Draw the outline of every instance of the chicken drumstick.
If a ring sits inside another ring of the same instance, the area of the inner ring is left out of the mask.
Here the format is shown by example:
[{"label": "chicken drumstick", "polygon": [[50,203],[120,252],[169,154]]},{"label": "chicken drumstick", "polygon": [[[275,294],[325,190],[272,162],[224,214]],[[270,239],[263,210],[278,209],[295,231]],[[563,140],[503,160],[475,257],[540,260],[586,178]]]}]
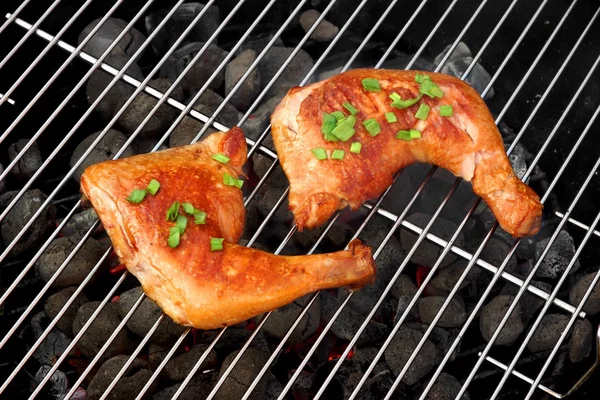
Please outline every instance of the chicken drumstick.
[{"label": "chicken drumstick", "polygon": [[234,324],[286,304],[301,296],[319,289],[348,285],[356,289],[372,281],[375,271],[370,249],[358,241],[350,243],[349,250],[328,254],[305,256],[277,256],[258,250],[237,245],[243,230],[245,212],[238,177],[246,160],[246,145],[242,130],[235,128],[226,133],[215,133],[197,144],[101,163],[88,167],[81,178],[82,191],[92,203],[112,241],[116,252],[129,271],[139,279],[147,295],[178,323],[202,329],[211,329]]},{"label": "chicken drumstick", "polygon": [[472,183],[473,191],[486,202],[505,231],[516,237],[535,235],[540,229],[542,207],[538,195],[515,176],[504,149],[502,139],[485,104],[477,92],[461,80],[444,74],[414,71],[355,69],[309,86],[292,88],[277,107],[271,118],[273,138],[283,168],[290,182],[289,206],[294,215],[298,230],[320,226],[337,210],[349,206],[355,210],[365,201],[381,194],[391,183],[395,172],[417,161],[431,163],[446,169]]}]

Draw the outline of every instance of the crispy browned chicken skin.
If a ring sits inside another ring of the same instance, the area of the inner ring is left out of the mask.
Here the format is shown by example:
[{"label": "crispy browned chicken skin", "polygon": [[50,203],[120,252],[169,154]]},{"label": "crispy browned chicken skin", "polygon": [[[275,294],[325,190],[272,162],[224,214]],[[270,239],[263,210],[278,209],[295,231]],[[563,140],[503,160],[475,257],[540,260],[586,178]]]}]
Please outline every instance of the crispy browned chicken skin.
[{"label": "crispy browned chicken skin", "polygon": [[[210,329],[234,324],[286,304],[301,296],[319,289],[349,285],[356,289],[373,280],[375,271],[370,249],[357,241],[352,242],[347,251],[311,256],[277,256],[258,250],[237,245],[243,230],[245,213],[241,190],[236,187],[223,185],[223,174],[228,173],[234,177],[241,175],[241,168],[246,160],[246,145],[242,131],[237,127],[226,133],[214,133],[201,142],[160,152],[100,163],[87,168],[81,179],[82,191],[90,200],[112,240],[116,252],[124,264],[140,281],[146,294],[160,305],[164,311],[178,323],[202,329]],[[176,248],[169,247],[167,241],[173,222],[166,220],[166,211],[175,201],[192,203],[194,207],[207,213],[206,225],[195,225],[193,217],[188,217],[188,225]],[[148,194],[140,204],[132,204],[126,200],[134,188],[145,188],[153,178],[162,184],[155,196]],[[210,238],[225,238],[222,251],[211,251]],[[218,152],[230,158],[226,166],[211,157]]]},{"label": "crispy browned chicken skin", "polygon": [[[401,169],[417,161],[430,163],[446,169],[472,183],[473,191],[486,202],[505,231],[516,237],[532,235],[540,230],[542,207],[538,195],[515,176],[505,152],[502,140],[489,111],[478,93],[463,81],[447,75],[427,72],[362,69],[355,69],[306,87],[292,88],[276,109],[271,119],[274,142],[284,170],[290,182],[289,206],[294,215],[298,230],[320,226],[337,210],[349,206],[356,210],[364,201],[379,196],[392,182],[393,176]],[[342,105],[349,101],[357,110],[356,133],[347,143],[325,141],[321,128],[324,113],[339,111],[347,112]],[[395,92],[403,99],[414,99],[419,93],[419,84],[414,80],[417,73],[428,75],[445,92],[442,99],[425,96],[416,104],[404,109],[392,108],[389,95]],[[329,155],[335,149],[346,150],[343,160],[318,160],[312,152],[312,148],[325,148]],[[361,122],[371,118],[377,119],[382,131],[372,138]],[[399,130],[421,130],[422,138],[405,141],[395,138]],[[381,92],[366,91],[361,82],[365,78],[375,78],[380,82]],[[425,121],[414,118],[421,102],[432,107]],[[439,110],[440,105],[450,105],[454,108],[452,117],[440,117]],[[350,153],[350,147],[353,142],[363,143],[360,154]],[[387,123],[385,112],[394,112],[398,122]]]}]

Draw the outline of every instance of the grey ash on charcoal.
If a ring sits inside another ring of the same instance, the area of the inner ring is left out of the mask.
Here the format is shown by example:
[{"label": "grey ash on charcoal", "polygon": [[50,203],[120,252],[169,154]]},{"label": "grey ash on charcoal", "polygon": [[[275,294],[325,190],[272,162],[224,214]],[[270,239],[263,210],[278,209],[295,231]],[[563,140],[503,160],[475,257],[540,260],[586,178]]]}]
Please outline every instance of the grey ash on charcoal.
[{"label": "grey ash on charcoal", "polygon": [[[234,51],[230,32],[245,31],[247,24],[223,30],[211,45],[205,45],[218,28],[224,11],[221,1],[206,10],[204,3],[183,3],[145,51],[127,70],[128,75],[141,82],[159,58],[163,56],[198,14],[207,11],[147,85],[164,93],[205,46],[205,51],[170,97],[187,105],[204,85],[208,86],[192,106],[197,112],[211,117],[230,95],[215,120],[230,128],[249,113],[241,129],[254,141],[266,132],[262,145],[274,149],[273,139],[267,130],[272,112],[288,90],[304,80],[318,56],[315,51],[338,35],[346,10],[337,3],[274,83],[269,83],[291,55],[300,36],[313,27],[324,7],[321,1],[314,1],[297,16],[292,28],[278,38],[237,89],[233,90],[273,37],[279,19],[273,19]],[[419,236],[401,226],[378,255],[376,282],[354,293],[290,391],[291,398],[312,398],[337,360],[331,349],[343,349],[351,341],[403,263],[405,267],[326,390],[327,398],[348,398],[415,295],[423,276],[416,274],[434,266],[443,249],[425,238],[409,261],[405,258]],[[468,261],[451,252],[444,259],[357,395],[359,399],[381,399],[386,395],[468,265]],[[458,337],[458,333],[492,276],[475,264],[428,338],[394,394],[399,399],[419,397],[435,369]],[[114,158],[128,140],[133,139],[120,157],[150,152],[181,112],[165,102],[134,139],[132,135],[159,100],[141,91],[74,173],[76,183],[87,166]],[[251,399],[276,399],[322,328],[333,317],[350,292],[346,289],[323,291],[298,324],[281,352],[252,394]],[[274,310],[215,397],[219,399],[240,398],[313,294]],[[124,326],[76,396],[91,399],[99,398],[142,338],[147,334],[162,313],[156,303],[145,297]],[[107,236],[98,228],[53,284],[41,313],[36,314],[27,328],[27,342],[31,344],[58,315],[107,248]],[[437,378],[426,400],[456,398],[463,376],[452,370],[474,347],[469,338],[475,337],[482,346],[489,340],[519,289],[508,283],[493,290],[488,302],[472,324],[466,345],[462,340],[451,355],[449,367]],[[33,357],[41,366],[34,378],[39,381],[100,304],[97,290],[104,290],[108,273],[96,276],[65,311]],[[179,398],[190,400],[207,396],[264,316],[227,328]],[[166,317],[108,397],[116,400],[134,398],[186,328]],[[143,293],[139,283],[129,281],[105,307],[68,357],[79,358],[84,363],[94,357]],[[194,331],[174,353],[146,395],[156,400],[170,399],[220,331]],[[91,208],[73,216],[35,265],[39,277],[48,282],[81,238],[98,219]],[[278,164],[249,205],[244,240],[248,240],[271,211],[289,183]],[[438,169],[405,219],[424,229],[457,177]],[[468,183],[461,183],[431,228],[432,234],[449,241],[475,197]],[[531,283],[548,293],[574,253],[574,239],[564,230]],[[511,346],[529,330],[544,301],[526,292],[495,343],[499,346]],[[144,33],[133,27],[104,61],[120,70],[168,13],[169,9],[154,10],[145,16]],[[401,175],[381,206],[399,216],[429,171],[429,166],[413,165]],[[587,358],[594,343],[594,318],[576,322],[559,356],[562,364],[577,363]],[[28,193],[0,224],[4,246],[11,241],[47,197],[37,189]],[[364,210],[342,212],[316,252],[339,250],[345,246],[369,213]],[[454,244],[473,253],[496,219],[486,206],[481,204]],[[285,199],[253,247],[274,251],[292,227],[293,220]],[[537,357],[554,346],[567,317],[554,309],[542,321],[527,349]],[[548,241],[546,231],[540,237],[522,241],[505,270],[518,275],[529,272]],[[97,117],[109,123],[136,89],[119,79],[94,109]],[[13,255],[37,249],[55,223],[55,209],[49,205],[13,251]],[[190,115],[184,116],[161,148],[187,145],[206,127],[205,136],[216,131]],[[83,50],[98,58],[128,22],[111,17]],[[481,259],[499,268],[515,241],[499,229],[480,255]],[[11,180],[19,182],[35,173],[43,161],[36,143],[11,170]],[[365,227],[359,238],[375,249],[381,244],[393,224],[376,214]],[[466,43],[459,43],[443,66],[442,72],[461,76],[474,58]],[[311,250],[323,228],[296,233],[282,252],[295,255]],[[100,69],[93,72],[86,86],[87,102],[92,105],[114,77]],[[270,170],[273,160],[255,151],[244,171],[253,185]],[[306,83],[338,74],[345,62],[346,43],[341,52],[325,62]],[[74,166],[105,126],[94,126],[78,133],[80,143],[72,154],[70,165]],[[577,305],[595,274],[570,277],[569,303]],[[524,175],[532,156],[518,144],[509,158],[518,177]],[[467,81],[481,93],[490,81],[490,76],[478,62]],[[73,377],[62,368],[50,379],[53,389],[64,396]],[[382,68],[404,68],[414,56],[394,50]],[[584,309],[591,316],[600,313],[600,289],[595,289]],[[9,163],[23,149],[26,139],[11,144],[8,154]],[[420,57],[412,64],[415,69],[434,70],[435,63]],[[353,67],[372,67],[372,56],[356,58]],[[16,191],[0,196],[0,209],[14,198]],[[96,23],[95,19],[79,35],[79,44]],[[372,28],[363,14],[358,31]],[[355,32],[347,32],[350,46],[356,41]],[[434,61],[439,62],[448,51],[447,47]]]}]

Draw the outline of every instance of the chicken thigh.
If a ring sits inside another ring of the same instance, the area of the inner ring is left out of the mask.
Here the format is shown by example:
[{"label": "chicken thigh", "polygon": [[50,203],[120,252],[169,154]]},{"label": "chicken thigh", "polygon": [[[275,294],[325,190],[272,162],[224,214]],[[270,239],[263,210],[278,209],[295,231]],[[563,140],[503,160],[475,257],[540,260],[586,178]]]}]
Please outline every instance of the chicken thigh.
[{"label": "chicken thigh", "polygon": [[538,195],[515,175],[505,152],[501,136],[488,109],[478,93],[463,81],[447,75],[429,72],[364,69],[355,69],[309,86],[292,88],[277,107],[271,118],[273,139],[283,168],[290,182],[289,205],[299,230],[320,226],[336,211],[348,206],[356,210],[364,201],[378,196],[392,183],[393,177],[399,170],[415,162],[425,162],[439,166],[472,183],[473,191],[486,202],[505,231],[516,237],[535,235],[540,229],[542,207]]},{"label": "chicken thigh", "polygon": [[243,230],[245,212],[241,190],[242,181],[237,179],[246,160],[246,145],[242,130],[235,128],[226,133],[216,133],[195,144],[93,165],[87,168],[81,178],[82,191],[92,203],[112,241],[116,252],[129,271],[139,279],[145,292],[177,323],[203,329],[211,329],[234,324],[286,304],[308,293],[321,289],[348,285],[356,289],[373,280],[375,271],[370,248],[357,241],[350,243],[349,250],[328,254],[305,256],[277,256],[258,250],[237,245]]}]

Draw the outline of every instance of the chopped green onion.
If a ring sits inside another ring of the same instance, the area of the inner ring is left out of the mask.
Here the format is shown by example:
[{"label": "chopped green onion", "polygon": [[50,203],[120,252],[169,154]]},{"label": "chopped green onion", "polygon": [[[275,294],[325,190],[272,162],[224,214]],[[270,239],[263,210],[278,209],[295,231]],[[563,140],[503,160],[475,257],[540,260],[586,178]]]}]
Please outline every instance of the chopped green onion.
[{"label": "chopped green onion", "polygon": [[338,122],[341,120],[342,120],[346,117],[345,116],[341,111],[336,111],[330,114],[330,115],[334,116]]},{"label": "chopped green onion", "polygon": [[411,136],[409,131],[404,130],[400,130],[395,137],[401,140],[408,141],[412,140],[411,139]]},{"label": "chopped green onion", "polygon": [[331,159],[341,160],[343,159],[345,155],[345,151],[344,150],[336,149],[332,152]]},{"label": "chopped green onion", "polygon": [[427,95],[432,98],[436,97],[438,98],[442,98],[444,94],[444,93],[433,81],[429,80],[425,80],[420,86],[420,92]]},{"label": "chopped green onion", "polygon": [[206,223],[206,219],[207,213],[203,211],[197,210],[196,210],[197,212],[194,216],[194,220],[195,224],[204,224]]},{"label": "chopped green onion", "polygon": [[399,96],[396,92],[394,92],[389,95],[389,98],[394,101],[399,100],[401,100],[400,94]]},{"label": "chopped green onion", "polygon": [[229,174],[228,173],[224,173],[223,178],[223,183],[228,186],[235,186],[241,189],[243,185],[244,181],[233,177]]},{"label": "chopped green onion", "polygon": [[395,114],[392,112],[386,112],[385,115],[387,122],[392,123],[397,122],[397,118]]},{"label": "chopped green onion", "polygon": [[430,80],[430,77],[428,75],[424,74],[416,74],[415,77],[415,81],[418,83],[423,83],[423,81],[428,80]]},{"label": "chopped green onion", "polygon": [[348,102],[344,102],[343,104],[344,108],[345,108],[353,115],[357,114],[358,112],[358,111],[353,105]]},{"label": "chopped green onion", "polygon": [[140,189],[136,189],[132,191],[132,193],[125,199],[128,201],[132,203],[138,204],[141,203],[144,199],[146,195],[146,190]]},{"label": "chopped green onion", "polygon": [[366,78],[362,80],[362,82],[363,88],[367,90],[367,91],[376,92],[380,92],[381,88],[378,80],[374,78]]},{"label": "chopped green onion", "polygon": [[175,221],[177,217],[179,214],[179,202],[175,201],[170,207],[167,211],[166,216],[166,220],[169,221]]},{"label": "chopped green onion", "polygon": [[371,136],[375,136],[381,132],[381,128],[376,119],[372,118],[372,119],[365,120],[363,123],[364,126]]},{"label": "chopped green onion", "polygon": [[169,247],[174,248],[175,248],[179,245],[180,241],[180,231],[178,227],[172,227],[170,230],[170,234],[168,239],[168,243]]},{"label": "chopped green onion", "polygon": [[413,139],[417,138],[421,138],[421,132],[418,130],[414,129],[410,129],[409,134],[410,134],[410,138]]},{"label": "chopped green onion", "polygon": [[338,142],[339,140],[334,134],[330,132],[331,133],[325,133],[324,135],[324,139],[328,141],[334,142]]},{"label": "chopped green onion", "polygon": [[226,164],[230,161],[230,158],[222,154],[214,154],[212,157],[212,158],[221,163]]},{"label": "chopped green onion", "polygon": [[324,134],[329,134],[334,128],[336,124],[336,119],[333,115],[325,113],[323,115],[323,120],[321,129]]},{"label": "chopped green onion", "polygon": [[160,187],[160,183],[155,179],[152,179],[148,185],[147,187],[147,191],[152,195],[154,196],[156,194]]},{"label": "chopped green onion", "polygon": [[315,156],[318,160],[326,160],[327,158],[327,154],[324,148],[314,148],[310,150]]},{"label": "chopped green onion", "polygon": [[421,103],[418,110],[415,115],[415,118],[422,120],[426,120],[430,110],[430,107],[427,105],[423,103]]},{"label": "chopped green onion", "polygon": [[211,238],[210,241],[211,251],[218,251],[223,249],[223,243],[224,239],[222,238]]},{"label": "chopped green onion", "polygon": [[445,117],[451,117],[453,114],[453,109],[451,105],[442,105],[441,107],[440,105],[439,112],[440,116]]},{"label": "chopped green onion", "polygon": [[182,203],[181,205],[186,213],[190,215],[192,215],[196,214],[197,211],[191,203],[185,202],[187,203]]},{"label": "chopped green onion", "polygon": [[182,235],[184,233],[187,226],[187,221],[188,223],[187,217],[183,215],[178,215],[176,221],[176,226],[179,230]]},{"label": "chopped green onion", "polygon": [[359,142],[355,142],[351,144],[351,146],[350,151],[357,154],[361,152],[362,144]]},{"label": "chopped green onion", "polygon": [[352,115],[346,118],[342,121],[333,129],[331,133],[335,136],[341,141],[345,142],[351,138],[355,133],[354,126],[356,122],[356,116]]},{"label": "chopped green onion", "polygon": [[422,98],[422,94],[421,94],[415,98],[411,99],[403,100],[402,99],[394,100],[391,105],[396,108],[401,109],[403,109],[411,106],[415,104]]}]

